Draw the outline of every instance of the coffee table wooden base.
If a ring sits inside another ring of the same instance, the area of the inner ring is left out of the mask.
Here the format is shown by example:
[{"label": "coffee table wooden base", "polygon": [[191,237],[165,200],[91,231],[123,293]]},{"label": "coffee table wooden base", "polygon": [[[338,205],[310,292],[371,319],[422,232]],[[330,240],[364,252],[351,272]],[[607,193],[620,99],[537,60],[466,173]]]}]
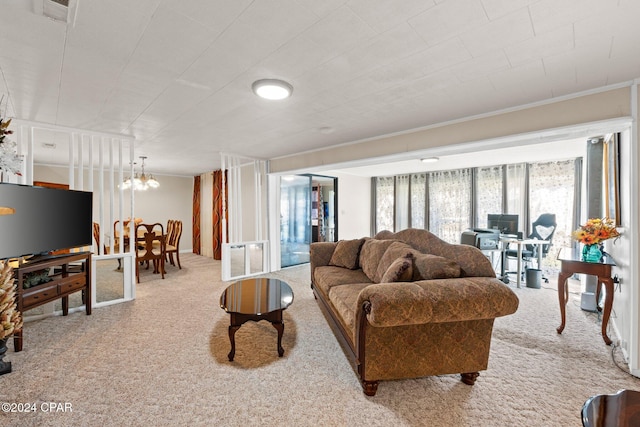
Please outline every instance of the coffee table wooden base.
[{"label": "coffee table wooden base", "polygon": [[261,314],[252,314],[230,313],[231,323],[228,329],[229,337],[231,345],[231,350],[228,355],[229,361],[233,361],[235,354],[235,333],[242,325],[248,321],[256,321],[265,320],[269,321],[276,330],[278,334],[277,343],[277,348],[279,357],[284,356],[284,349],[282,346],[282,338],[284,330],[284,324],[282,318],[282,314],[283,310],[278,310],[269,313]]}]

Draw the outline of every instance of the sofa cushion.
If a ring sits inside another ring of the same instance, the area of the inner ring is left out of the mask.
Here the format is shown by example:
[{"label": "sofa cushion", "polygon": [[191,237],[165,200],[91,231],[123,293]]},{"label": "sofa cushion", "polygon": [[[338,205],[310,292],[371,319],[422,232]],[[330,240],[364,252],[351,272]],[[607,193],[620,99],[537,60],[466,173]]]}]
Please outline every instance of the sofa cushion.
[{"label": "sofa cushion", "polygon": [[331,266],[322,266],[314,268],[313,277],[314,286],[322,291],[323,294],[328,295],[331,288],[335,286],[354,283],[362,283],[371,284],[370,279],[360,269],[352,270],[341,267]]},{"label": "sofa cushion", "polygon": [[348,331],[352,344],[355,343],[356,319],[357,319],[356,310],[360,309],[357,305],[359,295],[362,290],[370,285],[370,284],[351,284],[332,287],[329,293],[329,300],[334,307],[337,314],[344,328]]},{"label": "sofa cushion", "polygon": [[[391,244],[397,241],[393,240],[388,240],[366,239],[362,246],[360,254],[359,263],[363,271],[371,281],[375,281],[376,273],[382,257]],[[386,268],[379,274],[377,282],[379,281]],[[391,264],[396,257],[395,257],[388,262],[387,267]]]},{"label": "sofa cushion", "polygon": [[353,270],[359,267],[358,263],[360,250],[365,239],[354,239],[352,240],[342,240],[338,241],[335,249],[329,262],[329,265],[347,268]]},{"label": "sofa cushion", "polygon": [[383,275],[380,282],[382,283],[403,282],[413,281],[413,254],[409,252],[406,256],[398,258],[394,261],[390,265]]},{"label": "sofa cushion", "polygon": [[455,261],[440,256],[419,253],[414,256],[413,280],[425,280],[438,279],[457,278],[461,276],[461,270],[459,265]]},{"label": "sofa cushion", "polygon": [[379,283],[384,282],[382,278],[393,262],[394,262],[399,258],[407,257],[408,255],[419,254],[419,252],[414,250],[411,246],[403,242],[397,241],[393,241],[388,247],[384,253],[379,259],[374,277],[372,281],[375,283]]}]

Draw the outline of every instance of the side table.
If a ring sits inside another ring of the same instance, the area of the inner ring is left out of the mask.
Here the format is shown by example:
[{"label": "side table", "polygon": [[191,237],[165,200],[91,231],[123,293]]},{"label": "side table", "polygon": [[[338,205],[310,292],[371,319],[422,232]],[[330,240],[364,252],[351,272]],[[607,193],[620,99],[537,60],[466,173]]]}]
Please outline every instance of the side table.
[{"label": "side table", "polygon": [[[566,305],[568,301],[568,288],[565,283],[571,275],[579,273],[597,276],[596,299],[597,304],[600,298],[600,283],[604,284],[606,292],[602,322],[602,336],[605,342],[608,346],[612,343],[611,339],[607,336],[607,328],[610,315],[612,309],[614,293],[614,283],[611,277],[611,268],[617,264],[607,255],[604,255],[599,262],[590,262],[582,261],[581,257],[581,253],[568,248],[563,248],[559,253],[558,258],[561,262],[561,270],[558,276],[558,293],[561,317],[561,323],[556,332],[560,335],[564,329],[566,320]],[[597,310],[602,310],[599,306]]]}]

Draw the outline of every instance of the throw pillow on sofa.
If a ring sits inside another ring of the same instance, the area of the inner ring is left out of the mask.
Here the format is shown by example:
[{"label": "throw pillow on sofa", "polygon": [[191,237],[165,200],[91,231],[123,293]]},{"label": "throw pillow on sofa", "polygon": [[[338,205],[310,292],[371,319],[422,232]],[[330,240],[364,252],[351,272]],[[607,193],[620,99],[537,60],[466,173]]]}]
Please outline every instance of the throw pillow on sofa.
[{"label": "throw pillow on sofa", "polygon": [[360,251],[365,239],[342,240],[338,241],[335,249],[329,262],[329,265],[347,268],[353,270],[357,269],[359,266],[358,262]]},{"label": "throw pillow on sofa", "polygon": [[376,278],[376,274],[382,258],[386,251],[393,242],[398,242],[394,240],[381,240],[366,238],[360,253],[359,264],[363,271],[372,282],[378,283],[387,267],[399,256],[396,256],[390,259],[383,270],[377,276],[377,281]]},{"label": "throw pillow on sofa", "polygon": [[456,278],[461,276],[461,267],[454,261],[443,257],[430,254],[421,254],[414,254],[414,263],[413,280],[422,280],[439,279]]},{"label": "throw pillow on sofa", "polygon": [[391,264],[382,276],[381,283],[404,282],[412,281],[413,277],[413,254],[409,252],[406,256],[398,258],[394,261]]},{"label": "throw pillow on sofa", "polygon": [[385,282],[381,279],[393,262],[400,258],[406,257],[412,254],[419,254],[419,252],[414,250],[411,246],[403,242],[397,241],[393,241],[388,247],[382,256],[377,261],[377,266],[372,281],[375,283],[380,283]]}]

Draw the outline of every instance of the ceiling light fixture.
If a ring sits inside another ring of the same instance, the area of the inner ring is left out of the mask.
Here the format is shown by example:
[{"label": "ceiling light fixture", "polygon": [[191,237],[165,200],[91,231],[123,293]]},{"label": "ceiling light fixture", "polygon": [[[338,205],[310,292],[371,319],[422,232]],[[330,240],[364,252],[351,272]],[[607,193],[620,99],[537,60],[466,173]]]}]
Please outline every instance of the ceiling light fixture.
[{"label": "ceiling light fixture", "polygon": [[434,163],[440,160],[439,159],[438,157],[428,157],[430,158],[425,158],[419,159],[424,163]]},{"label": "ceiling light fixture", "polygon": [[270,100],[281,100],[290,97],[293,91],[293,87],[288,83],[284,81],[275,79],[264,79],[255,81],[252,85],[253,92],[259,97]]},{"label": "ceiling light fixture", "polygon": [[146,175],[145,170],[145,163],[146,156],[139,156],[142,160],[141,173],[140,177],[136,171],[133,178],[129,177],[125,179],[122,185],[123,189],[128,189],[133,188],[134,191],[146,191],[149,187],[154,189],[159,187],[160,183],[154,178],[152,174]]}]

